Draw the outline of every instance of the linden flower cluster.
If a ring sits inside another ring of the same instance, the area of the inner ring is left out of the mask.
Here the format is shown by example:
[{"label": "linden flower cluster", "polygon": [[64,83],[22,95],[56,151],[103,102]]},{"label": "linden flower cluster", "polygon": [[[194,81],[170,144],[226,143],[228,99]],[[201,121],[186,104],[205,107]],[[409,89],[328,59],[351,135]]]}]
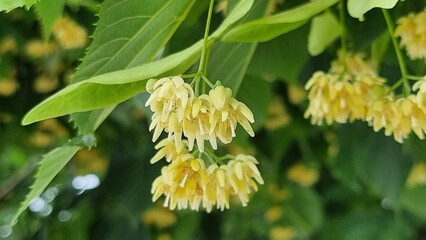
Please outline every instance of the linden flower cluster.
[{"label": "linden flower cluster", "polygon": [[399,19],[398,21],[398,25],[395,31],[395,35],[401,38],[401,46],[405,47],[407,54],[412,60],[421,59],[426,59],[426,9],[421,12],[416,14],[412,13]]},{"label": "linden flower cluster", "polygon": [[417,82],[413,87],[413,91],[417,91],[416,95],[412,94],[405,96],[396,96],[385,83],[385,80],[377,76],[374,72],[373,68],[364,61],[360,55],[347,55],[343,61],[340,54],[338,61],[333,62],[331,69],[328,73],[320,72],[316,72],[308,82],[305,87],[309,92],[308,97],[309,101],[309,105],[305,113],[306,118],[311,117],[311,123],[320,125],[325,121],[329,126],[334,122],[345,123],[349,120],[351,122],[358,120],[366,121],[377,132],[383,128],[386,136],[393,136],[396,141],[402,143],[413,131],[420,139],[424,139],[426,131],[426,79]]},{"label": "linden flower cluster", "polygon": [[343,123],[352,122],[358,119],[364,119],[368,110],[368,106],[371,101],[371,97],[375,95],[375,91],[379,91],[385,80],[377,76],[371,64],[365,62],[362,55],[358,54],[354,55],[341,52],[339,55],[339,59],[333,62],[331,68],[327,73],[320,71],[315,73],[307,83],[304,88],[309,91],[308,95],[309,105],[305,113],[305,118],[311,117],[312,124],[322,125],[325,119],[326,124],[330,125],[334,122]]},{"label": "linden flower cluster", "polygon": [[238,123],[247,131],[250,136],[254,136],[254,132],[250,124],[254,122],[253,114],[245,104],[233,98],[231,89],[219,85],[214,88],[208,94],[203,94],[196,97],[191,86],[180,77],[174,77],[170,78],[163,78],[154,83],[152,89],[147,89],[151,95],[145,105],[149,106],[154,113],[152,117],[152,122],[149,128],[150,131],[154,129],[153,141],[157,140],[163,131],[167,132],[169,140],[173,138],[177,148],[182,146],[182,135],[188,139],[188,147],[191,152],[193,148],[195,140],[200,151],[204,153],[204,140],[208,140],[213,148],[217,150],[217,138],[224,144],[230,143],[235,135],[235,131]]},{"label": "linden flower cluster", "polygon": [[[236,126],[241,125],[249,135],[254,136],[254,132],[250,124],[254,122],[254,115],[245,104],[233,98],[231,89],[216,84],[207,94],[196,95],[192,87],[179,76],[168,78],[163,78],[156,81],[150,81],[147,85],[147,90],[151,94],[146,104],[153,111],[152,122],[148,130],[154,130],[153,137],[154,142],[159,138],[162,132],[168,133],[168,137],[160,141],[155,148],[159,151],[151,158],[151,163],[155,163],[164,157],[169,164],[162,168],[161,174],[152,184],[153,202],[164,194],[165,198],[164,206],[173,209],[184,209],[189,207],[193,210],[198,210],[202,206],[208,213],[215,207],[222,210],[228,209],[230,205],[230,197],[235,196],[239,198],[243,206],[247,205],[251,193],[257,190],[257,183],[263,184],[263,180],[256,166],[258,162],[253,156],[243,155],[219,157],[205,150],[204,141],[208,140],[213,149],[217,149],[217,139],[225,144],[230,143],[235,136]],[[207,165],[201,156],[206,156],[211,164]]]},{"label": "linden flower cluster", "polygon": [[236,156],[230,156],[230,160],[227,164],[219,165],[215,163],[207,167],[202,159],[196,157],[189,152],[186,141],[182,141],[183,147],[177,148],[173,140],[167,139],[163,139],[155,148],[160,149],[156,155],[151,159],[151,163],[154,163],[165,157],[170,164],[162,168],[161,175],[154,180],[151,191],[153,195],[153,201],[156,201],[161,195],[167,196],[163,206],[168,207],[172,210],[176,208],[181,209],[185,209],[189,207],[193,210],[198,210],[200,206],[210,212],[215,205],[218,210],[230,209],[230,196],[237,196],[240,200],[243,206],[247,205],[251,193],[258,190],[256,182],[260,184],[264,183],[259,171],[256,166],[258,162],[254,157],[240,154]]}]

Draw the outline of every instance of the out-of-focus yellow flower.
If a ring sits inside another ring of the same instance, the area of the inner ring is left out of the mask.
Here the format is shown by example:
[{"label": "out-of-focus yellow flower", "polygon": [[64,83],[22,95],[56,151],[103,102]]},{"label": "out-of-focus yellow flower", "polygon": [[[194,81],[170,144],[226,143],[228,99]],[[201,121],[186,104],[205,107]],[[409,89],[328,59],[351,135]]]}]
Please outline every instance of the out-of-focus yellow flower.
[{"label": "out-of-focus yellow flower", "polygon": [[0,78],[0,96],[2,96],[7,97],[12,95],[15,94],[15,93],[19,87],[19,84],[17,80],[13,77],[9,77],[5,78]]},{"label": "out-of-focus yellow flower", "polygon": [[171,238],[170,234],[164,233],[160,234],[159,234],[157,238],[157,240],[172,240],[172,236]]},{"label": "out-of-focus yellow flower", "polygon": [[398,19],[398,25],[395,31],[395,35],[401,38],[401,46],[405,47],[407,51],[408,56],[413,60],[418,59],[426,59],[426,10],[424,10],[416,14],[412,13]]},{"label": "out-of-focus yellow flower", "polygon": [[39,148],[44,148],[50,145],[54,142],[55,138],[50,134],[45,132],[37,131],[36,131],[29,137],[29,141],[31,145],[36,147]]},{"label": "out-of-focus yellow flower", "polygon": [[40,93],[48,93],[54,90],[58,87],[59,83],[59,80],[57,76],[48,75],[46,74],[41,74],[43,75],[39,75],[35,80],[33,87],[35,92]]},{"label": "out-of-focus yellow flower", "polygon": [[168,227],[171,226],[176,223],[177,219],[174,213],[169,210],[164,208],[154,207],[155,208],[151,208],[144,212],[142,216],[142,220],[144,224],[153,226],[159,229],[163,229]]},{"label": "out-of-focus yellow flower", "polygon": [[45,57],[49,55],[54,51],[55,47],[55,45],[54,44],[50,42],[46,42],[41,40],[32,40],[28,42],[25,47],[25,51],[28,56],[35,58]]},{"label": "out-of-focus yellow flower", "polygon": [[0,122],[7,123],[11,122],[14,118],[14,115],[9,113],[0,112]]},{"label": "out-of-focus yellow flower", "polygon": [[282,218],[283,214],[283,208],[280,206],[274,206],[267,209],[264,215],[265,220],[269,222],[270,223],[276,222],[278,220]]},{"label": "out-of-focus yellow flower", "polygon": [[326,132],[325,135],[325,140],[326,140],[328,144],[327,153],[329,157],[336,157],[339,151],[339,147],[338,142],[337,135],[332,132]]},{"label": "out-of-focus yellow flower", "polygon": [[220,12],[224,15],[226,16],[227,14],[228,7],[229,1],[227,0],[219,0],[215,7],[215,12],[219,13]]},{"label": "out-of-focus yellow flower", "polygon": [[291,195],[290,191],[287,189],[285,189],[279,188],[276,184],[272,183],[274,184],[269,184],[267,188],[269,195],[271,195],[272,199],[277,202],[281,202],[288,199]]},{"label": "out-of-focus yellow flower", "polygon": [[76,154],[74,158],[77,166],[77,171],[79,175],[84,175],[90,173],[96,173],[100,174],[105,173],[106,170],[108,165],[108,159],[104,156],[101,153],[98,149],[93,149],[89,150],[81,150]]},{"label": "out-of-focus yellow flower", "polygon": [[88,42],[88,38],[86,30],[78,24],[72,19],[68,17],[62,16],[57,19],[53,25],[52,30],[53,34],[57,39],[60,46],[66,49],[81,48],[85,46]]},{"label": "out-of-focus yellow flower", "polygon": [[273,98],[268,107],[268,114],[267,118],[265,122],[265,128],[269,130],[273,130],[277,129],[286,125],[290,122],[291,118],[290,116],[286,111],[285,107],[283,104],[281,99],[277,97],[276,97],[274,98]]},{"label": "out-of-focus yellow flower", "polygon": [[296,105],[301,103],[306,99],[307,95],[307,94],[306,90],[302,87],[295,85],[289,85],[288,88],[287,92],[289,100],[291,103]]},{"label": "out-of-focus yellow flower", "polygon": [[294,229],[292,227],[288,226],[284,227],[285,226],[278,226],[272,228],[269,233],[269,239],[272,240],[290,240],[294,238],[296,234]]},{"label": "out-of-focus yellow flower", "polygon": [[69,136],[69,132],[68,131],[58,120],[54,119],[48,119],[40,122],[37,127],[39,131],[46,132],[52,134],[52,135],[61,137],[66,138]]},{"label": "out-of-focus yellow flower", "polygon": [[406,186],[410,188],[417,187],[415,186],[422,185],[426,185],[426,163],[422,162],[420,163],[418,163],[414,164],[410,171],[410,172],[406,181]]},{"label": "out-of-focus yellow flower", "polygon": [[0,41],[0,53],[16,52],[17,48],[16,40],[12,37],[8,36],[10,37],[5,37],[4,39]]},{"label": "out-of-focus yellow flower", "polygon": [[294,182],[304,187],[308,187],[314,185],[312,184],[316,183],[319,177],[319,174],[316,168],[309,167],[304,164],[297,164],[290,167],[290,168],[287,173],[287,177],[289,180]]},{"label": "out-of-focus yellow flower", "polygon": [[283,4],[285,0],[272,0],[274,1],[270,1],[267,9],[267,13],[270,14],[275,13],[277,10],[277,5],[279,5]]}]

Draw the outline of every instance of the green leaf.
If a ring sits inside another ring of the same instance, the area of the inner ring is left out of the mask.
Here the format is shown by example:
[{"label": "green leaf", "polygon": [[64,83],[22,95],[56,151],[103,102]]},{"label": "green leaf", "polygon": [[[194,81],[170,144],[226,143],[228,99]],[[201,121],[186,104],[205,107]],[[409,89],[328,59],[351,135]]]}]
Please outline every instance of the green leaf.
[{"label": "green leaf", "polygon": [[74,112],[81,112],[108,107],[118,103],[124,101],[140,92],[145,90],[146,81],[141,81],[125,84],[111,85],[85,81],[71,85],[50,97],[28,112],[24,118],[22,123],[25,125],[45,119],[65,115]]},{"label": "green leaf", "polygon": [[225,35],[223,39],[224,41],[233,42],[266,42],[278,36],[298,28],[307,22],[312,17],[335,4],[339,0],[323,0],[321,1],[315,1],[307,3],[295,8],[271,16],[265,17],[246,23],[234,28]]},{"label": "green leaf", "polygon": [[31,203],[34,199],[41,195],[41,194],[48,185],[59,172],[77,152],[77,151],[81,149],[79,146],[63,146],[53,150],[44,156],[41,161],[39,169],[34,183],[31,187],[31,190],[24,201],[19,209],[14,216],[12,220],[12,224],[15,225],[20,215]]},{"label": "green leaf", "polygon": [[340,25],[338,21],[333,14],[329,11],[322,14],[313,18],[311,25],[310,31],[308,37],[308,51],[312,56],[316,56],[320,54],[332,43],[341,35],[341,30]]},{"label": "green leaf", "polygon": [[64,8],[65,2],[65,0],[45,0],[38,2],[35,6],[36,13],[41,25],[44,40],[48,40],[51,34],[52,29],[53,25],[57,18],[61,16]]},{"label": "green leaf", "polygon": [[399,0],[348,0],[347,8],[349,13],[352,17],[357,18],[361,20],[363,20],[363,15],[370,10],[374,8],[381,8],[390,9],[394,7],[398,1]]},{"label": "green leaf", "polygon": [[306,47],[307,43],[308,26],[306,25],[296,30],[279,37],[268,42],[259,44],[248,69],[248,74],[259,76],[266,76],[275,77],[287,83],[294,84],[299,81],[299,74],[309,58],[309,55]]},{"label": "green leaf", "polygon": [[[74,77],[74,82],[78,82],[91,77],[121,69],[125,69],[152,61],[158,53],[164,46],[188,14],[195,0],[172,1],[168,0],[150,1],[130,0],[117,5],[115,0],[109,0],[103,4],[98,25],[93,36],[94,40],[76,73]],[[105,109],[95,110],[86,112],[71,114],[71,119],[81,133],[86,134],[95,131],[97,128],[113,110],[116,106],[112,106]],[[116,14],[121,12],[126,14]]]},{"label": "green leaf", "polygon": [[41,0],[1,0],[0,3],[0,11],[4,11],[8,12],[16,8],[23,7],[24,5],[28,9],[33,5],[39,1]]},{"label": "green leaf", "polygon": [[[23,118],[22,123],[24,125],[50,118],[61,116],[71,113],[86,111],[112,106],[126,100],[138,93],[145,90],[146,81],[152,78],[181,74],[196,62],[200,55],[202,46],[202,39],[189,48],[154,62],[148,63],[141,66],[94,76],[87,79],[68,86],[50,97],[29,111]],[[239,4],[239,7],[232,11],[229,16],[217,30],[211,35],[208,44],[212,44],[216,40],[235,22],[242,18],[251,8],[253,1],[242,0]]]},{"label": "green leaf", "polygon": [[401,203],[404,208],[411,213],[416,216],[422,219],[422,220],[426,220],[426,210],[425,206],[426,198],[426,186],[417,186],[413,188],[405,188],[401,195]]},{"label": "green leaf", "polygon": [[375,40],[372,44],[371,47],[371,57],[373,65],[377,71],[378,72],[380,72],[380,66],[389,46],[390,42],[390,37],[389,33],[386,31]]},{"label": "green leaf", "polygon": [[291,198],[286,202],[284,206],[286,210],[286,215],[290,222],[300,231],[305,235],[308,235],[319,228],[321,226],[323,219],[323,213],[321,200],[316,192],[309,188],[293,187],[291,191]]}]

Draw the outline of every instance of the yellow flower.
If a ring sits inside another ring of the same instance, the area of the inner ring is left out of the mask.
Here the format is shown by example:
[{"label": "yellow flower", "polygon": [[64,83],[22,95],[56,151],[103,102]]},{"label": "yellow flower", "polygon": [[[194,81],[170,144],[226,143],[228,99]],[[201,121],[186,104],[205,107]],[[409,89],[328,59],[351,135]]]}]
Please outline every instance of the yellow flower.
[{"label": "yellow flower", "polygon": [[13,37],[7,36],[9,37],[5,37],[1,42],[0,40],[0,53],[2,53],[15,52],[17,49],[17,45],[16,41]]},{"label": "yellow flower", "polygon": [[157,207],[155,207],[149,209],[143,213],[142,218],[143,223],[154,226],[160,229],[162,229],[166,228],[175,224],[177,220],[175,214],[166,209]]},{"label": "yellow flower", "polygon": [[417,187],[415,186],[422,185],[426,185],[426,163],[423,162],[414,164],[411,169],[406,182],[406,186],[410,188]]},{"label": "yellow flower", "polygon": [[283,103],[281,99],[277,97],[273,98],[269,105],[268,110],[268,116],[265,122],[265,128],[270,130],[274,130],[284,126],[288,124],[290,121],[290,117],[288,113],[287,113]]},{"label": "yellow flower", "polygon": [[3,96],[7,97],[12,95],[15,94],[15,93],[19,87],[19,84],[17,80],[13,77],[9,77],[5,78],[0,78],[0,96]]},{"label": "yellow flower", "polygon": [[188,140],[188,147],[191,152],[193,148],[195,140],[200,151],[200,152],[204,152],[204,140],[209,140],[211,145],[213,149],[217,149],[217,145],[216,136],[214,132],[211,135],[210,132],[211,125],[209,119],[210,113],[210,109],[212,104],[208,95],[203,94],[197,98],[191,99],[187,113],[185,118],[183,122],[183,131],[185,136]]},{"label": "yellow flower", "polygon": [[85,46],[88,42],[88,38],[87,33],[85,29],[79,25],[73,20],[71,18],[62,16],[57,19],[54,23],[52,29],[53,34],[57,39],[60,46],[66,49],[81,48]]},{"label": "yellow flower", "polygon": [[55,76],[51,76],[46,74],[42,74],[35,79],[34,86],[33,85],[35,92],[40,93],[46,93],[50,92],[54,90],[58,87],[59,83],[59,79]]},{"label": "yellow flower", "polygon": [[169,165],[162,168],[161,175],[154,180],[151,191],[153,195],[153,201],[156,201],[161,195],[165,195],[166,197],[164,204],[165,207],[169,207],[173,211],[176,207],[179,209],[185,209],[189,207],[193,210],[198,210],[202,200],[203,192],[201,184],[201,180],[205,172],[205,166],[203,160],[199,159],[191,159],[186,161],[172,161]]},{"label": "yellow flower", "polygon": [[239,198],[243,206],[247,206],[249,199],[249,194],[253,191],[257,191],[258,189],[256,182],[262,185],[264,184],[264,182],[259,171],[256,166],[258,163],[256,159],[253,156],[240,154],[235,157],[235,159],[228,162],[227,167],[229,168],[227,176],[234,192]]},{"label": "yellow flower", "polygon": [[296,105],[302,103],[306,98],[307,94],[306,90],[302,87],[295,85],[290,85],[288,86],[288,90],[287,92],[289,100],[291,103]]},{"label": "yellow flower", "polygon": [[54,44],[50,42],[46,42],[41,40],[31,40],[26,44],[25,49],[26,54],[31,57],[36,58],[44,57],[49,55],[54,51],[55,47],[55,45]]},{"label": "yellow flower", "polygon": [[283,214],[283,208],[280,206],[274,206],[267,209],[267,210],[264,215],[264,218],[270,223],[276,222],[278,220],[282,218]]},{"label": "yellow flower", "polygon": [[188,149],[186,148],[187,142],[182,140],[182,144],[176,145],[174,141],[166,138],[162,140],[154,147],[159,151],[151,158],[150,163],[153,164],[165,157],[167,162],[171,162],[173,160],[178,160],[184,161],[188,160],[193,157],[189,152],[188,154]]},{"label": "yellow flower", "polygon": [[417,91],[416,97],[417,99],[417,103],[420,108],[425,108],[426,110],[426,76],[421,80],[417,81],[413,86],[413,91]]},{"label": "yellow flower", "polygon": [[219,210],[229,209],[230,205],[229,200],[231,195],[233,191],[228,178],[227,179],[229,168],[225,165],[219,166],[215,164],[208,166],[206,174],[202,180],[203,192],[204,190],[203,199],[203,206],[207,212],[211,211],[215,204]]},{"label": "yellow flower", "polygon": [[218,86],[209,91],[209,96],[213,105],[211,109],[210,118],[211,127],[210,131],[210,135],[215,134],[222,142],[226,144],[231,142],[233,137],[235,137],[235,131],[238,123],[242,126],[250,136],[254,136],[254,132],[250,124],[254,122],[254,118],[253,114],[249,108],[243,103],[238,101],[232,97],[232,93],[231,89],[222,86]]},{"label": "yellow flower", "polygon": [[270,240],[290,240],[294,238],[296,234],[294,229],[292,227],[286,226],[288,227],[279,226],[277,227],[275,227],[270,230],[269,237]]},{"label": "yellow flower", "polygon": [[312,186],[318,180],[319,176],[318,171],[303,164],[297,164],[290,167],[290,168],[287,173],[287,178],[291,181],[292,181],[302,186],[307,187]]},{"label": "yellow flower", "polygon": [[426,59],[426,28],[425,24],[426,20],[426,9],[421,12],[416,14],[411,13],[403,17],[398,20],[398,25],[395,31],[395,35],[401,38],[401,46],[405,47],[408,55],[412,60],[419,59]]},{"label": "yellow flower", "polygon": [[171,78],[162,78],[155,83],[150,96],[145,105],[146,106],[150,106],[151,111],[153,111],[152,122],[149,128],[150,131],[155,128],[153,136],[153,141],[156,141],[162,132],[164,131],[169,133],[169,138],[174,135],[175,144],[180,144],[183,130],[182,125],[187,109],[188,104],[194,96],[193,90],[189,84],[185,83],[181,77],[173,77]]}]

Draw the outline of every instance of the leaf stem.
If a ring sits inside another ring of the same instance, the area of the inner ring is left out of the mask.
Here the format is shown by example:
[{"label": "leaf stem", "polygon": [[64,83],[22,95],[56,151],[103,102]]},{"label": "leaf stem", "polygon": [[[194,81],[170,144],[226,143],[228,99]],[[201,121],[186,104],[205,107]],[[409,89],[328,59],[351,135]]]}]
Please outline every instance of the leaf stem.
[{"label": "leaf stem", "polygon": [[[210,4],[209,7],[207,20],[205,30],[203,42],[203,45],[198,73],[201,73],[202,75],[207,71],[208,55],[208,39],[210,28],[214,4],[214,0],[210,0]],[[199,95],[199,91],[200,83],[201,78],[197,78],[195,84],[195,91],[197,96]]]},{"label": "leaf stem", "polygon": [[403,91],[405,96],[407,96],[411,91],[410,86],[408,82],[407,75],[408,77],[407,68],[405,62],[397,41],[395,37],[394,36],[394,26],[391,18],[387,10],[386,9],[382,9],[383,15],[385,19],[388,29],[393,45],[397,58],[400,69],[401,75],[401,79],[391,88],[395,88],[398,86],[402,83],[403,85]]}]

